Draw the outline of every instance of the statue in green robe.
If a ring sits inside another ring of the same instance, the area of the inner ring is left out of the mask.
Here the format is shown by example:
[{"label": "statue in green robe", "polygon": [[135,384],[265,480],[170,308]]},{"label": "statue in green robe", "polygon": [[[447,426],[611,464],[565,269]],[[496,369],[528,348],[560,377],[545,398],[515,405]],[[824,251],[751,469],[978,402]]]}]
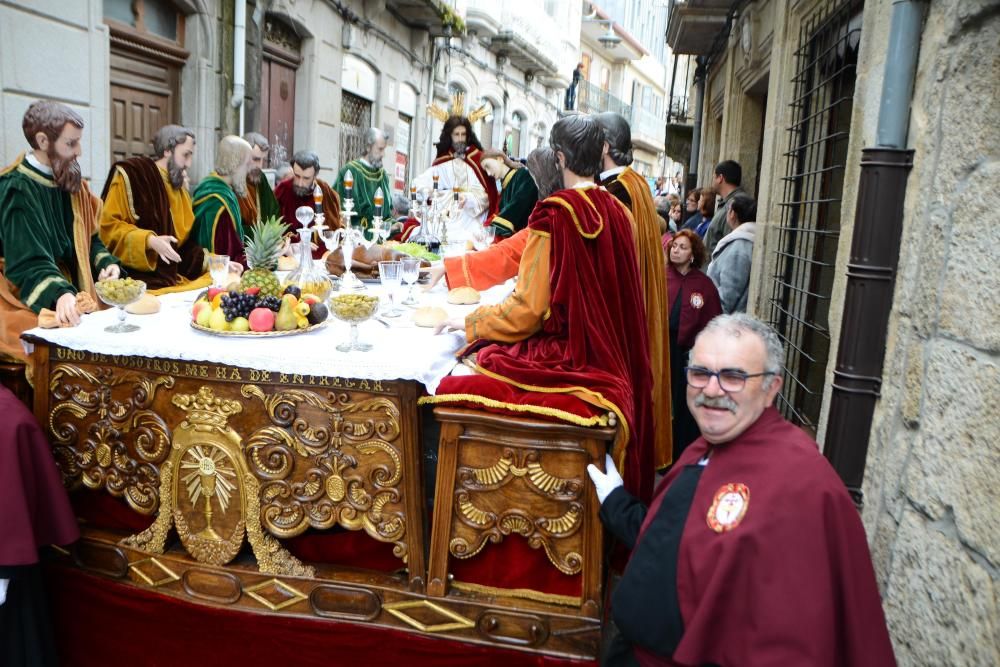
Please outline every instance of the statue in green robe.
[{"label": "statue in green robe", "polygon": [[[355,215],[352,219],[352,225],[364,229],[368,229],[377,211],[374,202],[377,189],[381,189],[382,203],[380,213],[383,219],[389,219],[391,215],[391,194],[389,178],[382,164],[387,142],[385,134],[377,128],[370,128],[364,135],[366,150],[365,156],[347,162],[338,173],[335,186],[342,203],[348,198],[353,198]],[[349,192],[344,178],[349,170],[353,181]]]}]

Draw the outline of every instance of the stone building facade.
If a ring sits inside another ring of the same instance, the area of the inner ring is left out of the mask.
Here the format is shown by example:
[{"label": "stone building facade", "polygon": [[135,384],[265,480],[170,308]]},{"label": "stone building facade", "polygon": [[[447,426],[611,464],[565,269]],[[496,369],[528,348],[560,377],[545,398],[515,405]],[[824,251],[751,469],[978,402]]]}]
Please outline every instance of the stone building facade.
[{"label": "stone building facade", "polygon": [[[1000,481],[1000,422],[995,407],[1000,400],[1000,229],[995,223],[999,200],[994,180],[1000,173],[1000,133],[987,108],[1000,92],[1000,12],[996,3],[980,0],[926,2],[906,146],[915,152],[906,184],[899,255],[885,345],[885,361],[869,436],[863,488],[863,515],[890,630],[900,665],[983,665],[1000,663],[1000,583],[1000,528],[995,491]],[[838,347],[856,334],[843,323],[861,171],[862,148],[875,146],[893,3],[852,0],[759,0],[748,3],[691,0],[671,18],[675,50],[708,57],[698,182],[709,184],[715,163],[732,158],[743,164],[744,189],[758,197],[758,229],[751,280],[750,311],[776,325],[786,342],[785,387],[778,407],[812,433],[830,456],[829,415]],[[709,18],[715,22],[710,34],[697,36]]]}]

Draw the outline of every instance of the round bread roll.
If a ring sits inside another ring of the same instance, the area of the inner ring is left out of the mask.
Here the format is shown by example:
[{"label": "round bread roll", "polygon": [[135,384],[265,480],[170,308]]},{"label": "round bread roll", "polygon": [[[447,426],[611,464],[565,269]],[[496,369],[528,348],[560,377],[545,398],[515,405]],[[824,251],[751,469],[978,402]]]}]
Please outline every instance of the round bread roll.
[{"label": "round bread roll", "polygon": [[448,314],[446,310],[440,307],[425,306],[417,308],[413,315],[413,321],[419,327],[435,327],[444,322],[448,319]]},{"label": "round bread roll", "polygon": [[281,256],[278,260],[278,265],[276,270],[281,271],[290,271],[298,268],[298,261],[294,257],[288,256]]},{"label": "round bread roll", "polygon": [[479,303],[480,299],[480,293],[472,287],[466,286],[455,288],[449,291],[447,298],[448,303],[459,305],[466,305]]},{"label": "round bread roll", "polygon": [[152,314],[160,311],[160,302],[157,296],[146,293],[136,301],[130,304],[125,307],[126,312],[133,314]]}]

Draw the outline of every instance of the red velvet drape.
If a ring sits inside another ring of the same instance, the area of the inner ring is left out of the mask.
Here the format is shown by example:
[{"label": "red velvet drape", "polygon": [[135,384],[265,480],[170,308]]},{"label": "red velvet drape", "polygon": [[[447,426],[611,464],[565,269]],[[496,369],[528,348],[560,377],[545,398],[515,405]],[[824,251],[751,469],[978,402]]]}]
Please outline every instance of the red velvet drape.
[{"label": "red velvet drape", "polygon": [[455,641],[418,634],[351,623],[291,618],[204,606],[126,586],[74,570],[51,566],[47,571],[54,624],[62,664],[74,667],[105,667],[124,664],[134,667],[216,667],[220,665],[258,666],[293,665],[297,667],[348,665],[397,665],[406,667],[488,665],[508,667],[595,667],[597,662],[561,659]]}]

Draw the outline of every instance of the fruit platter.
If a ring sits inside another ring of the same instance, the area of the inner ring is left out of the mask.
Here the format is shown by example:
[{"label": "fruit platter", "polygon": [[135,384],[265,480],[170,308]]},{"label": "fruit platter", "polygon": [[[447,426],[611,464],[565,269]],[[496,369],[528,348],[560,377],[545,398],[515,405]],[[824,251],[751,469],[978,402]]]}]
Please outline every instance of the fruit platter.
[{"label": "fruit platter", "polygon": [[286,225],[273,218],[252,227],[246,246],[246,255],[249,268],[240,279],[223,288],[213,287],[201,293],[196,299],[191,310],[191,328],[214,335],[256,337],[282,336],[310,332],[328,324],[329,310],[322,295],[303,291],[297,284],[282,287],[275,273],[283,242],[282,234]]}]

